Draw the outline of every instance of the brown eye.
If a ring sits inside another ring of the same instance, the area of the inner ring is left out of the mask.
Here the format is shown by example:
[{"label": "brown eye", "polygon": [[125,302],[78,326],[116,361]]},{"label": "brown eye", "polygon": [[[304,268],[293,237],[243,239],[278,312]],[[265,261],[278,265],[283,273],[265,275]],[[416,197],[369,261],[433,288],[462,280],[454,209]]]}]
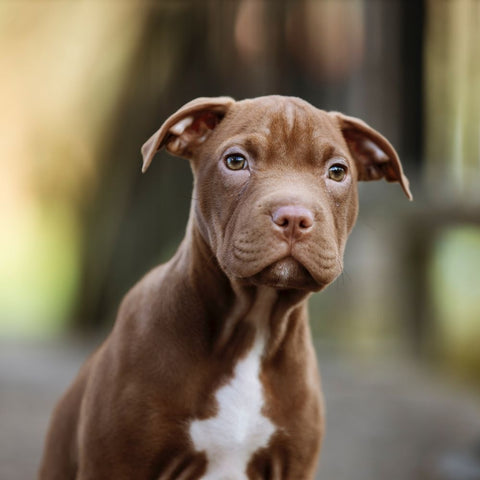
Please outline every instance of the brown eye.
[{"label": "brown eye", "polygon": [[347,172],[347,170],[345,166],[339,164],[335,164],[330,167],[328,171],[328,177],[333,180],[337,182],[341,182],[345,177]]},{"label": "brown eye", "polygon": [[245,157],[243,155],[239,154],[229,154],[225,159],[225,165],[231,170],[241,170],[246,168],[247,166],[247,161]]}]

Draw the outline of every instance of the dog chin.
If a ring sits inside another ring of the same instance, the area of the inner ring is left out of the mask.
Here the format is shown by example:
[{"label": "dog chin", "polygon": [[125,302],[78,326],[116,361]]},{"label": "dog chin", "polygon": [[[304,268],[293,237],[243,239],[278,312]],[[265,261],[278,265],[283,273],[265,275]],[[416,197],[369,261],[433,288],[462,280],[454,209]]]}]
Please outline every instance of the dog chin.
[{"label": "dog chin", "polygon": [[275,262],[268,266],[252,277],[253,284],[264,285],[283,290],[291,289],[313,291],[317,291],[323,288],[324,285],[317,283],[307,269],[298,261],[294,258],[290,256]]}]

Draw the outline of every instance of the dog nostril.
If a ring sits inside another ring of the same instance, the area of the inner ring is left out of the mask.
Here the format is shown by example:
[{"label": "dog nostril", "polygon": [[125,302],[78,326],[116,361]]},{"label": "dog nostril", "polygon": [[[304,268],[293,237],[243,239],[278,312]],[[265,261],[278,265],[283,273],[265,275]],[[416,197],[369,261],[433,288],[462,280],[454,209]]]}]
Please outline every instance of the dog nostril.
[{"label": "dog nostril", "polygon": [[288,227],[290,222],[289,221],[288,215],[280,208],[273,213],[272,218],[273,222],[278,226],[284,228]]},{"label": "dog nostril", "polygon": [[299,227],[303,229],[309,228],[311,227],[313,223],[311,219],[309,218],[301,218],[299,223]]}]

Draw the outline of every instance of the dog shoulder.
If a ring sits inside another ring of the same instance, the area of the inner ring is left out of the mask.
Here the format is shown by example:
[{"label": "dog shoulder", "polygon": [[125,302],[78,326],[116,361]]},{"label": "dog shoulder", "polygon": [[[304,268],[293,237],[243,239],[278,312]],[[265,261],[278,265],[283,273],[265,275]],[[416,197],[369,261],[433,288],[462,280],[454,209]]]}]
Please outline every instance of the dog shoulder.
[{"label": "dog shoulder", "polygon": [[121,339],[120,343],[127,346],[136,343],[144,349],[150,346],[157,346],[158,342],[172,346],[178,343],[185,343],[185,338],[181,339],[181,332],[179,328],[185,320],[184,306],[178,299],[178,291],[185,291],[185,285],[184,278],[176,273],[174,269],[168,263],[159,266],[147,273],[127,294],[121,303],[112,334],[116,341]]},{"label": "dog shoulder", "polygon": [[150,320],[152,315],[157,316],[162,313],[162,302],[163,292],[169,283],[168,264],[162,264],[149,271],[144,277],[135,284],[125,296],[121,303],[118,313],[116,323],[126,322],[141,322],[143,319]]}]

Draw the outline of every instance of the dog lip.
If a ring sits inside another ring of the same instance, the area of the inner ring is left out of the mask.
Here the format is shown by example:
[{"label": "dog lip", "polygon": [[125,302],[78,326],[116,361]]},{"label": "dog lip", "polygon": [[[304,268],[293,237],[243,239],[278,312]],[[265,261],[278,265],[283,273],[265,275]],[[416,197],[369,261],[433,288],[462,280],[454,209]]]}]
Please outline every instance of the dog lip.
[{"label": "dog lip", "polygon": [[266,285],[279,289],[317,290],[323,288],[323,285],[319,285],[310,272],[303,264],[290,254],[277,260],[265,267],[259,272],[251,277],[252,283]]}]

